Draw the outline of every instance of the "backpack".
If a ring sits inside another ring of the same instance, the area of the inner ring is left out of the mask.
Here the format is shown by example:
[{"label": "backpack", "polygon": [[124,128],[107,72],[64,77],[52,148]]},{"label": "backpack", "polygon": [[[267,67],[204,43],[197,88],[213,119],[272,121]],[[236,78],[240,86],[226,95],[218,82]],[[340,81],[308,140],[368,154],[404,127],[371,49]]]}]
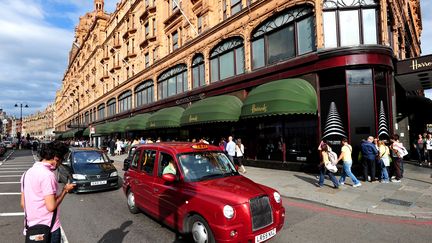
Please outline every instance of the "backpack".
[{"label": "backpack", "polygon": [[328,153],[329,161],[334,165],[337,163],[338,157],[336,153],[332,151],[328,151]]}]

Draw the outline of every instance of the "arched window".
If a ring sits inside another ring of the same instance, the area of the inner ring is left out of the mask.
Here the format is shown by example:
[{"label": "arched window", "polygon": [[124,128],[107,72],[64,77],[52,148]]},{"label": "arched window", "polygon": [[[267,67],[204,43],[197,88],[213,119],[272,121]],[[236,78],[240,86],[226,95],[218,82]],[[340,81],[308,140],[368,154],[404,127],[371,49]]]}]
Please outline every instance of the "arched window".
[{"label": "arched window", "polygon": [[90,120],[90,114],[88,110],[87,112],[85,112],[84,124],[86,125],[89,124]]},{"label": "arched window", "polygon": [[161,74],[158,79],[158,96],[159,100],[178,94],[182,93],[188,90],[187,73],[187,66],[184,64],[179,64]]},{"label": "arched window", "polygon": [[255,69],[301,55],[315,50],[315,29],[313,8],[308,6],[302,6],[286,10],[281,13],[271,17],[255,29],[252,34],[252,68]]},{"label": "arched window", "polygon": [[107,117],[108,117],[112,116],[116,114],[116,100],[117,99],[114,98],[110,99],[107,103],[107,111],[108,109]]},{"label": "arched window", "polygon": [[202,54],[198,54],[193,58],[192,65],[192,74],[193,84],[193,88],[197,88],[205,85],[205,69],[204,58]]},{"label": "arched window", "polygon": [[130,110],[132,107],[132,91],[130,90],[127,91],[121,94],[118,98],[118,109],[119,113]]},{"label": "arched window", "polygon": [[154,85],[152,80],[146,80],[135,88],[135,106],[138,107],[147,104],[152,103],[154,99],[153,100],[154,93],[153,88],[154,90]]},{"label": "arched window", "polygon": [[239,37],[234,37],[223,42],[217,45],[213,50],[210,55],[210,60],[211,70],[210,68],[211,76],[211,82],[222,80],[230,77],[244,73],[244,46],[243,39]]},{"label": "arched window", "polygon": [[348,46],[364,44],[378,44],[378,19],[377,15],[378,5],[377,0],[324,0],[323,8],[324,43],[326,48],[330,48],[344,46]]},{"label": "arched window", "polygon": [[101,120],[105,118],[105,104],[100,104],[97,109],[98,111],[98,119]]}]

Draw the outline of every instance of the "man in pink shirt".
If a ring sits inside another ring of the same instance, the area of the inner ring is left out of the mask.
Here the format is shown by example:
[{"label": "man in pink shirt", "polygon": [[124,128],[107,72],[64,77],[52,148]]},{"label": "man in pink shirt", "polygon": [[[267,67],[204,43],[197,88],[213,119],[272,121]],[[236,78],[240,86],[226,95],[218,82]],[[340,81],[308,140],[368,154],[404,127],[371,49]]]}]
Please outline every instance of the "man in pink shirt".
[{"label": "man in pink shirt", "polygon": [[[60,243],[61,239],[59,215],[59,206],[66,194],[74,188],[75,184],[66,184],[62,191],[58,195],[58,186],[54,172],[60,164],[68,150],[67,146],[64,144],[56,141],[46,145],[40,152],[41,161],[36,163],[25,173],[21,179],[21,206],[25,211],[26,215],[27,225],[29,227],[39,224],[47,225],[50,226],[55,209],[57,209],[56,219],[51,230],[52,234],[51,238],[51,242]],[[24,233],[26,233],[26,229],[24,229]]]}]

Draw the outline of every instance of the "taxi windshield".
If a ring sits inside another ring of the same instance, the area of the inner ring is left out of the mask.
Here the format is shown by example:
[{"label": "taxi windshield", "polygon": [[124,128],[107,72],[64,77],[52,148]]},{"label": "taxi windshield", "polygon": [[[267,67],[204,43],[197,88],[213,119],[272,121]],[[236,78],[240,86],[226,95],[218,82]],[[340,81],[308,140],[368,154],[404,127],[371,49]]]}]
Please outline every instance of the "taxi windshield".
[{"label": "taxi windshield", "polygon": [[102,153],[97,151],[82,151],[78,152],[75,152],[74,155],[74,163],[81,163],[79,164],[86,163],[106,163],[109,161],[105,154]]},{"label": "taxi windshield", "polygon": [[179,155],[178,158],[179,163],[183,172],[185,181],[199,181],[218,178],[229,176],[238,175],[238,173],[235,168],[233,164],[225,154],[221,152],[201,152],[187,153]]}]

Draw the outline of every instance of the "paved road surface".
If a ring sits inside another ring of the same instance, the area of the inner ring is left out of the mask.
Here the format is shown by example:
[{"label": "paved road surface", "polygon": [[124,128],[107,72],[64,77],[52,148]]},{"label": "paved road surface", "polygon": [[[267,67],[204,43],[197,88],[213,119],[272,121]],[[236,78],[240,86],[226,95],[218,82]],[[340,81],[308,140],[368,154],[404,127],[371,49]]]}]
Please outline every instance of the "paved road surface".
[{"label": "paved road surface", "polygon": [[[283,198],[287,217],[284,228],[271,242],[373,242],[429,242],[432,237],[432,220],[418,220],[410,218],[391,217],[360,213],[332,208],[298,200]],[[67,195],[61,206],[60,213],[63,227],[69,242],[74,243],[113,242],[117,243],[124,242],[180,242],[186,242],[174,232],[142,213],[134,215],[130,214],[126,205],[126,200],[121,189],[106,192],[83,194],[73,194]],[[23,216],[0,216],[0,233],[3,237],[0,242],[22,242],[23,238],[21,234],[23,221]],[[28,151],[23,153],[19,151],[0,167],[0,175],[17,175],[22,174],[23,170],[31,165],[32,158]],[[10,192],[19,192],[19,184],[0,184],[0,209],[0,213],[23,212],[19,207],[19,195],[2,195],[1,193]],[[0,182],[18,182],[20,177],[0,177]],[[116,167],[121,171],[121,164],[116,162]],[[11,171],[14,165],[17,172],[4,172]],[[24,165],[23,169],[17,166]]]}]

